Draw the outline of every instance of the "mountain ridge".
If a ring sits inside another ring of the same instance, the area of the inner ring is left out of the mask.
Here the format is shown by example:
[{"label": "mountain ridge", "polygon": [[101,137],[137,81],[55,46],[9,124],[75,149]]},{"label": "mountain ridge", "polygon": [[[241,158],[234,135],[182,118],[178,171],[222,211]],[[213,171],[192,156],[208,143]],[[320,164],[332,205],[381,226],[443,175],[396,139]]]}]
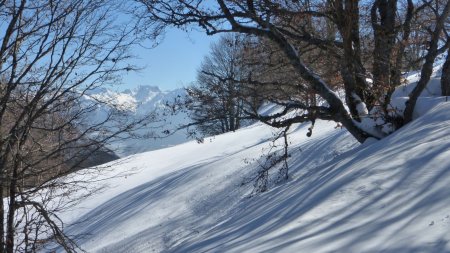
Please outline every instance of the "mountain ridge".
[{"label": "mountain ridge", "polygon": [[[122,112],[124,116],[133,119],[138,119],[150,114],[155,114],[155,119],[146,126],[135,131],[132,138],[127,137],[110,144],[110,148],[120,157],[126,156],[142,152],[154,150],[171,146],[182,143],[188,140],[187,132],[177,131],[163,139],[156,136],[163,136],[162,131],[176,129],[179,125],[184,125],[190,122],[188,115],[182,112],[175,113],[170,113],[169,104],[186,95],[184,88],[162,91],[158,86],[140,85],[132,89],[126,89],[122,91],[116,91],[112,89],[104,88],[96,89],[84,96],[84,100],[87,102],[94,99],[99,102],[97,108],[90,116],[89,120],[94,122],[105,118],[111,110],[118,110]],[[154,137],[149,139],[148,135]],[[156,131],[157,127],[160,130]]]}]

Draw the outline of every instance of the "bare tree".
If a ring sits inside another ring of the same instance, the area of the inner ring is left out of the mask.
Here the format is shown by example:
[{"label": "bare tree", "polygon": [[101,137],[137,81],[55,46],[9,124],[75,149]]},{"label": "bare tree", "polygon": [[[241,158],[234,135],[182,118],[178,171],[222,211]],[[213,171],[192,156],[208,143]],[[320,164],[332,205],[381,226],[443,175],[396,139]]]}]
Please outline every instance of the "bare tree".
[{"label": "bare tree", "polygon": [[447,50],[447,55],[445,59],[445,61],[442,68],[441,85],[441,89],[443,97],[444,96],[449,96],[450,94],[450,42],[449,44],[450,36],[449,32],[450,26],[450,22],[447,20],[444,26],[445,42],[446,40]]},{"label": "bare tree", "polygon": [[[430,26],[429,43],[428,48],[425,55],[424,63],[421,69],[421,76],[417,84],[409,96],[404,113],[404,123],[408,123],[412,120],[413,116],[414,109],[417,102],[418,97],[426,87],[431,77],[433,69],[433,65],[436,58],[443,51],[449,46],[445,44],[441,49],[439,48],[441,40],[441,36],[443,32],[446,20],[447,20],[450,14],[450,1],[444,1],[442,2],[437,0],[429,3],[429,8],[432,12],[432,17],[435,21],[431,27]],[[448,39],[446,44],[450,43]]]},{"label": "bare tree", "polygon": [[[426,50],[421,79],[409,98],[402,120],[395,119],[399,127],[410,121],[418,96],[425,87],[430,75],[430,69],[436,57],[441,51],[437,49],[440,42],[443,23],[448,16],[448,1],[437,0],[420,2],[393,0],[360,1],[348,0],[312,1],[247,1],[219,0],[215,2],[198,0],[188,1],[183,0],[163,1],[138,0],[146,7],[141,10],[149,21],[155,22],[161,27],[165,25],[182,26],[197,25],[210,35],[227,32],[236,32],[268,39],[278,46],[295,72],[304,81],[298,82],[297,90],[312,91],[327,103],[311,106],[299,101],[287,103],[285,114],[295,109],[304,112],[285,120],[279,117],[264,118],[264,120],[273,122],[275,126],[284,127],[292,123],[310,121],[312,117],[338,121],[361,143],[368,137],[382,138],[385,134],[373,123],[370,127],[360,122],[375,117],[370,114],[371,110],[387,111],[389,102],[388,98],[399,81],[400,71],[403,67],[405,55],[405,46],[409,43],[411,32],[411,22],[425,11],[433,14],[430,32],[427,36],[430,45]],[[316,67],[304,58],[306,48],[315,48],[334,60],[338,65],[339,75],[342,80],[345,99],[341,99],[337,93],[332,90],[332,86]],[[376,41],[372,47],[365,45],[367,39]],[[328,29],[317,29],[318,24],[327,24]],[[369,13],[370,21],[364,19]],[[389,120],[389,115],[385,113],[385,119]],[[380,110],[376,107],[385,107]]]},{"label": "bare tree", "polygon": [[442,68],[441,87],[442,95],[445,96],[449,96],[450,94],[450,54],[450,50],[447,50],[447,54],[446,59],[444,63]]},{"label": "bare tree", "polygon": [[213,135],[237,130],[241,125],[241,121],[244,117],[243,112],[243,108],[245,105],[244,90],[245,80],[247,76],[246,69],[242,58],[244,43],[244,37],[230,34],[226,36],[222,36],[218,42],[212,44],[210,55],[205,57],[198,71],[196,84],[191,86],[186,89],[188,94],[187,105],[191,118],[204,135]]},{"label": "bare tree", "polygon": [[[71,172],[80,169],[89,157],[94,153],[105,148],[106,143],[122,134],[145,124],[149,117],[134,121],[123,117],[119,109],[94,122],[87,120],[89,115],[97,106],[99,102],[94,99],[83,102],[90,91],[100,86],[116,83],[119,74],[135,69],[123,61],[130,59],[129,49],[138,39],[135,35],[136,24],[130,21],[127,25],[118,23],[115,10],[122,6],[120,2],[101,0],[73,0],[55,1],[51,0],[15,1],[0,1],[0,21],[3,27],[0,42],[0,186],[1,199],[0,218],[4,221],[0,227],[0,252],[36,252],[47,240],[54,240],[68,252],[73,252],[76,248],[74,241],[64,233],[62,221],[58,217],[58,212],[77,200],[69,198],[84,182],[71,180],[68,176]],[[82,173],[95,173],[93,169]]]}]

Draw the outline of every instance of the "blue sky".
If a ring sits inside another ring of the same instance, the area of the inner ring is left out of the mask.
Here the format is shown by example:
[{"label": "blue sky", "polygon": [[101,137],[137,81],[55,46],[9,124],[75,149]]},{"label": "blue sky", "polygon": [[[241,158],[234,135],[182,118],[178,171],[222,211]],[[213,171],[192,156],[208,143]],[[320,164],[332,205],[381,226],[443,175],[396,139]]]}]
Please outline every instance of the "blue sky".
[{"label": "blue sky", "polygon": [[[204,56],[208,54],[211,42],[217,40],[219,36],[208,36],[204,33],[199,31],[193,31],[185,32],[171,27],[166,33],[162,42],[156,48],[135,48],[133,53],[140,58],[131,62],[144,68],[141,72],[132,72],[122,77],[123,81],[123,85],[120,89],[132,88],[141,85],[148,85],[157,86],[162,90],[170,90],[183,87],[195,80],[196,75],[196,71],[200,64]],[[150,42],[147,46],[151,47]]]}]

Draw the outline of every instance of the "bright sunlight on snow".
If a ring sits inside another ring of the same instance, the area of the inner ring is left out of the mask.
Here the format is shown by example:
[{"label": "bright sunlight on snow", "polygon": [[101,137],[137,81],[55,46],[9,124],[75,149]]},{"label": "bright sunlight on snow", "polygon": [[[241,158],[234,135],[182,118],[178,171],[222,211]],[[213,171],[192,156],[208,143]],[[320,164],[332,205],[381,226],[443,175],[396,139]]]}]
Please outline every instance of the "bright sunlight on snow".
[{"label": "bright sunlight on snow", "polygon": [[99,181],[108,187],[102,191],[89,197],[60,217],[71,226],[66,227],[66,233],[85,235],[76,241],[89,252],[437,252],[448,252],[450,221],[450,113],[450,103],[441,101],[437,103],[423,103],[423,116],[418,111],[416,120],[384,139],[359,145],[348,133],[333,122],[317,121],[311,138],[306,137],[308,124],[295,125],[289,134],[290,148],[290,180],[279,185],[271,184],[268,192],[253,195],[253,179],[259,162],[273,145],[272,139],[276,131],[260,123],[227,134],[205,139],[204,143],[190,142],[172,147],[131,156],[107,165],[108,170]]}]

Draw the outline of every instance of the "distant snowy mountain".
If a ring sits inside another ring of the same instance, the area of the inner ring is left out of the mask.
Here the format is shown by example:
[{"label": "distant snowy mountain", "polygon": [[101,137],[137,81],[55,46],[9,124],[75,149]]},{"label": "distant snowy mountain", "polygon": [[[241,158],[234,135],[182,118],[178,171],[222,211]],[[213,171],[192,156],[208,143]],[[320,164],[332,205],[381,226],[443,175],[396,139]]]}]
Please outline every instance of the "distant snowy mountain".
[{"label": "distant snowy mountain", "polygon": [[156,120],[151,123],[146,127],[138,130],[133,138],[127,138],[111,143],[111,148],[115,153],[121,157],[129,155],[167,147],[182,143],[188,140],[187,135],[185,131],[179,131],[165,138],[152,138],[156,135],[161,136],[163,130],[172,130],[178,126],[189,122],[189,118],[186,114],[181,112],[174,115],[170,113],[167,103],[172,103],[175,99],[179,99],[185,96],[185,89],[179,89],[168,91],[161,91],[157,86],[146,86],[142,85],[135,88],[122,91],[115,91],[111,89],[103,88],[95,89],[85,96],[85,102],[93,100],[101,102],[94,111],[90,115],[90,121],[99,121],[104,119],[110,110],[119,110],[129,117],[138,119],[151,113],[157,114]]}]

